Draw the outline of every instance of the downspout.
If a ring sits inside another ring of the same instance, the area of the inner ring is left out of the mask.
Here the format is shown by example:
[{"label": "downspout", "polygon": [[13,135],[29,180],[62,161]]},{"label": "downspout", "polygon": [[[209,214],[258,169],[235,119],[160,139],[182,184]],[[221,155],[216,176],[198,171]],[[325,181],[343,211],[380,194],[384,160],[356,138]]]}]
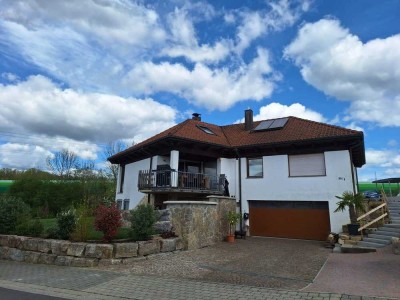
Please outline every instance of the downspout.
[{"label": "downspout", "polygon": [[352,150],[354,147],[355,146],[351,147],[350,147],[349,151],[350,157],[350,163],[352,179],[353,190],[353,194],[356,194],[355,179],[354,169],[353,160]]},{"label": "downspout", "polygon": [[[239,183],[238,181],[239,187],[239,204],[240,214],[242,217],[242,191],[241,174],[241,159],[240,154],[238,149],[236,147],[235,151],[237,156],[236,160],[237,159],[239,163],[238,169],[239,177]],[[243,229],[243,222],[240,222],[240,230],[242,233]]]},{"label": "downspout", "polygon": [[[151,180],[150,177],[151,179],[151,174],[153,166],[153,156],[150,156],[150,160],[149,173],[149,180]],[[149,205],[151,201],[150,197],[150,194],[148,194],[147,201],[148,199],[148,203]]]}]

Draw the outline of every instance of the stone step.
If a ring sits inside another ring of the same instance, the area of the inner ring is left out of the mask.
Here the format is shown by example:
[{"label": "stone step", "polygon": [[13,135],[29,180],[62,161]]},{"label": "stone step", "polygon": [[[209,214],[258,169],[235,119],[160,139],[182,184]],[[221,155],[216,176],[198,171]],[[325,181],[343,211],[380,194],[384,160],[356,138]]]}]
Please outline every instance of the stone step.
[{"label": "stone step", "polygon": [[363,237],[363,242],[371,242],[385,245],[389,245],[391,242],[391,240],[381,239],[369,237],[365,237],[364,239]]},{"label": "stone step", "polygon": [[382,240],[391,241],[391,240],[393,236],[390,236],[378,234],[370,234],[369,233],[368,238],[378,239]]},{"label": "stone step", "polygon": [[400,232],[400,228],[396,227],[395,227],[386,226],[391,224],[386,224],[378,228],[378,230],[391,231],[396,232]]},{"label": "stone step", "polygon": [[346,244],[339,247],[340,250],[335,252],[336,248],[335,246],[334,252],[349,253],[365,253],[376,252],[376,248],[374,247],[364,247],[357,245],[346,245]]},{"label": "stone step", "polygon": [[387,245],[377,243],[369,242],[367,242],[361,241],[356,244],[363,247],[376,248],[381,248],[386,246]]},{"label": "stone step", "polygon": [[387,228],[396,228],[400,230],[400,225],[398,224],[386,224],[382,227]]},{"label": "stone step", "polygon": [[371,233],[371,234],[375,234],[389,236],[400,237],[400,233],[395,231],[386,231],[386,230],[381,228],[376,231]]}]

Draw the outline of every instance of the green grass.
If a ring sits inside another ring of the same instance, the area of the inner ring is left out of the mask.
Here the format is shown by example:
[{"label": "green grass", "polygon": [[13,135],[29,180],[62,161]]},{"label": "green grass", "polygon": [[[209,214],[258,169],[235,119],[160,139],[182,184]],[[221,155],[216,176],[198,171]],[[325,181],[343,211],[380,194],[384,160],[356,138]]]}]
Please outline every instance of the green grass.
[{"label": "green grass", "polygon": [[5,193],[9,189],[13,182],[14,181],[8,180],[0,180],[0,193]]},{"label": "green grass", "polygon": [[[376,190],[380,191],[382,188],[382,184],[377,184],[369,182],[360,182],[359,185],[359,191],[362,192],[369,190]],[[393,195],[397,195],[400,192],[398,187],[397,183],[393,183],[389,185],[390,184],[386,183],[384,184],[384,188],[386,195],[390,195],[390,187]]]},{"label": "green grass", "polygon": [[[88,236],[88,240],[101,240],[103,237],[103,233],[99,231],[96,231],[94,227],[94,217],[89,217],[91,226],[89,227]],[[131,228],[124,227],[120,227],[118,231],[116,236],[115,239],[125,239],[130,238]],[[44,232],[46,232],[48,228],[55,227],[57,226],[57,222],[55,217],[50,219],[40,219],[40,222],[43,224],[44,228]]]}]

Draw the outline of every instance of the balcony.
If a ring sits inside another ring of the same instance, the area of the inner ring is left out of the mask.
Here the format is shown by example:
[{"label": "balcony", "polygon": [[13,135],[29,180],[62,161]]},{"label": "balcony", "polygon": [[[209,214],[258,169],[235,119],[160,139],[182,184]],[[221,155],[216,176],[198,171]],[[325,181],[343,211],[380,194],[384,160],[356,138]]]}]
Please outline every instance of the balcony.
[{"label": "balcony", "polygon": [[191,193],[211,195],[223,195],[224,189],[223,183],[225,179],[224,175],[217,176],[200,173],[195,173],[171,170],[139,170],[138,187],[139,191],[145,193]]}]

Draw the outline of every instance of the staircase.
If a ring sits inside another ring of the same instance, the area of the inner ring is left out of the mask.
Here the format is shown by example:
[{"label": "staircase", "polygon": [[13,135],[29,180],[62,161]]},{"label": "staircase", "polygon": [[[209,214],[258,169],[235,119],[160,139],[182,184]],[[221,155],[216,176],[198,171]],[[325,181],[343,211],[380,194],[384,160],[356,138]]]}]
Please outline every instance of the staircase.
[{"label": "staircase", "polygon": [[388,199],[388,207],[391,223],[382,226],[372,233],[367,235],[369,236],[362,239],[364,240],[357,243],[360,246],[365,247],[376,248],[380,248],[385,246],[391,244],[392,237],[400,237],[400,199],[397,197],[393,197]]}]

